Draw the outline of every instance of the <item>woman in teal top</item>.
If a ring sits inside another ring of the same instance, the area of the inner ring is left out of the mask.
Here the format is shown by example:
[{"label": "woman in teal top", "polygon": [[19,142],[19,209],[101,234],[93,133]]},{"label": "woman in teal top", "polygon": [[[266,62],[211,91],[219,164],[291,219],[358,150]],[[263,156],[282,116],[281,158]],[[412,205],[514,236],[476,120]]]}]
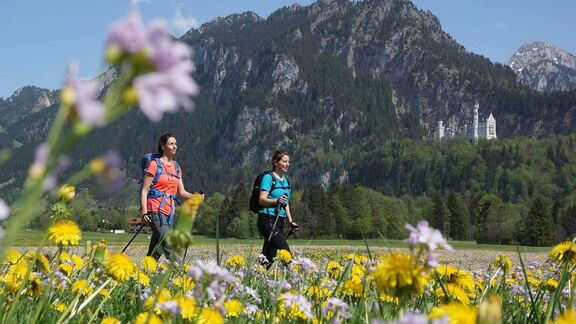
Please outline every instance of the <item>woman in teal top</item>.
[{"label": "woman in teal top", "polygon": [[258,216],[257,224],[259,232],[264,238],[262,253],[266,258],[267,262],[267,267],[270,267],[279,249],[290,250],[282,230],[286,219],[292,228],[296,228],[299,226],[292,219],[289,203],[291,195],[290,181],[286,174],[290,164],[290,160],[288,152],[284,150],[275,151],[272,157],[272,171],[267,173],[262,177],[262,181],[260,187],[259,204],[263,206],[260,210]]}]

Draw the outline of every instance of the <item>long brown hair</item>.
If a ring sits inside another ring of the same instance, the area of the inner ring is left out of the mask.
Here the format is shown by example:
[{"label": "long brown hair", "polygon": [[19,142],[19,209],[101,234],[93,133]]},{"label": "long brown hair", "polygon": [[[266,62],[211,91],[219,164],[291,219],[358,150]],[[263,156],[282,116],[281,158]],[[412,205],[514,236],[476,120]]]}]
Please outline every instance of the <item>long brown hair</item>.
[{"label": "long brown hair", "polygon": [[159,154],[163,155],[163,151],[162,146],[166,144],[169,138],[174,137],[172,138],[176,138],[176,136],[172,133],[166,133],[162,135],[160,137],[157,149]]},{"label": "long brown hair", "polygon": [[277,162],[281,160],[284,156],[289,155],[288,151],[286,150],[278,150],[273,153],[271,161],[272,161],[272,171],[276,170],[275,169],[275,165],[274,162]]}]

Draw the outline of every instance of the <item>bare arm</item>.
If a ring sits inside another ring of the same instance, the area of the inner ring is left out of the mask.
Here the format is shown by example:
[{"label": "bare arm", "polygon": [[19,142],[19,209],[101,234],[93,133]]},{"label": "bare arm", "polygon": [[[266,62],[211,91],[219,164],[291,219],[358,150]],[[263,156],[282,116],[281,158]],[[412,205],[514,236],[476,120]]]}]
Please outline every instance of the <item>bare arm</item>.
[{"label": "bare arm", "polygon": [[[195,193],[191,193],[186,190],[185,189],[182,178],[180,178],[178,186],[178,193],[182,198],[186,200],[191,198]],[[202,196],[203,201],[205,197],[204,193],[200,192],[199,192]]]},{"label": "bare arm", "polygon": [[147,208],[147,200],[148,192],[153,181],[154,177],[154,176],[149,173],[146,173],[144,177],[141,189],[140,196],[140,211],[143,216],[144,220],[146,223],[150,221],[149,215],[145,215],[148,213]]},{"label": "bare arm", "polygon": [[186,200],[192,197],[193,194],[187,191],[184,186],[182,178],[179,179],[178,188],[178,195],[182,197],[182,198]]},{"label": "bare arm", "polygon": [[262,190],[261,192],[260,190],[259,200],[259,204],[262,206],[274,206],[278,204],[278,202],[283,203],[285,203],[286,198],[283,196],[277,199],[268,198],[268,194],[270,194],[266,191]]},{"label": "bare arm", "polygon": [[293,222],[291,214],[289,205],[286,205],[285,211],[286,213],[287,218],[290,224],[291,223]]}]

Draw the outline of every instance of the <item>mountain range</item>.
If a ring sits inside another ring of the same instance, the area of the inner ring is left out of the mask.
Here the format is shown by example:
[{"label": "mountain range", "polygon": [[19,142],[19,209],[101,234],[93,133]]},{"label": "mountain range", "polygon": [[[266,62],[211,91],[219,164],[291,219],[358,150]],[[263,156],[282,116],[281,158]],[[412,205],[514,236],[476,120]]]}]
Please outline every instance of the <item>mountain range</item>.
[{"label": "mountain range", "polygon": [[[478,102],[484,115],[491,113],[498,120],[498,137],[530,136],[537,137],[571,133],[576,127],[576,92],[537,86],[538,91],[532,88],[534,83],[522,77],[527,71],[542,71],[532,66],[536,57],[517,53],[509,66],[491,62],[485,57],[469,52],[442,29],[440,22],[431,12],[419,10],[408,0],[320,0],[308,6],[293,5],[279,9],[266,19],[249,12],[214,19],[198,28],[189,31],[178,39],[194,48],[195,77],[203,92],[195,99],[197,109],[193,113],[168,115],[161,124],[151,124],[136,110],[121,120],[89,136],[84,144],[73,153],[78,166],[109,148],[119,149],[125,159],[127,176],[136,177],[138,160],[145,152],[152,151],[160,134],[167,131],[176,133],[179,140],[179,161],[191,183],[211,191],[229,192],[232,184],[251,181],[256,172],[268,166],[267,160],[274,149],[284,147],[290,149],[295,164],[292,171],[301,184],[351,181],[348,170],[357,162],[354,158],[358,153],[373,150],[390,141],[402,138],[430,138],[438,119],[454,127],[470,116],[472,106]],[[56,92],[26,86],[7,99],[0,99],[0,148],[14,148],[13,163],[4,165],[0,174],[0,187],[17,188],[23,179],[34,148],[45,136],[58,105]],[[570,60],[570,55],[550,54],[559,60],[551,65],[559,71],[564,71],[559,61]],[[535,84],[548,86],[570,83],[570,79],[558,77],[563,82],[539,81]],[[111,70],[101,76],[103,88],[114,78]]]},{"label": "mountain range", "polygon": [[507,63],[517,74],[521,82],[533,89],[546,92],[557,91],[566,91],[576,89],[576,56],[564,51],[544,42],[534,42],[520,47],[516,53],[511,57]]}]

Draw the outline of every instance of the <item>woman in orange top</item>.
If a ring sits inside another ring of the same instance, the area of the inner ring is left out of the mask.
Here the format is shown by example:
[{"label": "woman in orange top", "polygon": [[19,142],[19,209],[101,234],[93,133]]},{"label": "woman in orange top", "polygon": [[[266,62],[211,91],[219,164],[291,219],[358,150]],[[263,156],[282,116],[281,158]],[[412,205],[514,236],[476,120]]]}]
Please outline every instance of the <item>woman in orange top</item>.
[{"label": "woman in orange top", "polygon": [[158,146],[158,152],[161,157],[151,160],[146,170],[142,186],[140,200],[140,210],[142,214],[143,221],[150,224],[152,231],[152,236],[147,255],[152,256],[158,260],[161,256],[163,252],[170,261],[181,261],[179,256],[177,256],[164,239],[167,232],[171,229],[176,205],[176,196],[178,195],[184,199],[189,199],[193,194],[186,191],[181,177],[182,173],[177,162],[173,159],[177,149],[177,142],[174,134],[168,133],[161,135]]}]

